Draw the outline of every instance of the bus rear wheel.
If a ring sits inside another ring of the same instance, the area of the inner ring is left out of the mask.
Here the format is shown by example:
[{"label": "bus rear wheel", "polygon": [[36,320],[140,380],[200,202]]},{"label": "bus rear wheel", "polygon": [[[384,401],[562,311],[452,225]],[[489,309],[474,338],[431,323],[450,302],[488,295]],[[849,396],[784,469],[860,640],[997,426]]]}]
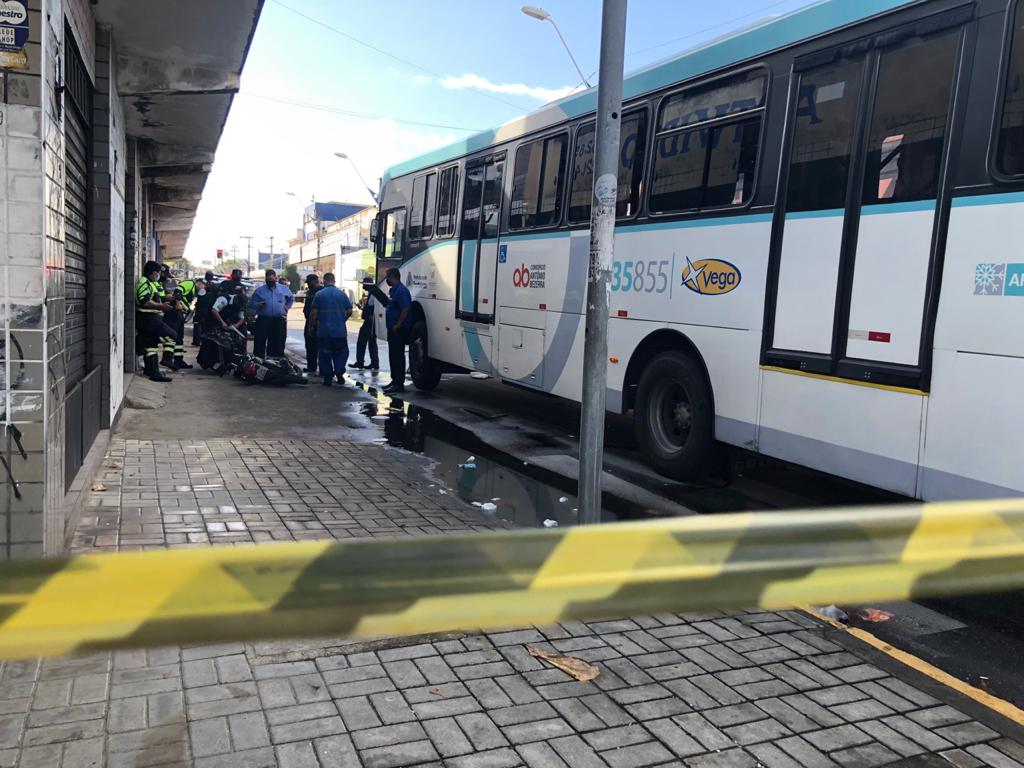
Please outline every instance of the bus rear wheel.
[{"label": "bus rear wheel", "polygon": [[441,377],[441,368],[436,361],[429,357],[428,337],[426,323],[422,320],[418,320],[413,325],[410,336],[409,349],[409,371],[413,384],[417,389],[427,391],[435,389],[439,384]]},{"label": "bus rear wheel", "polygon": [[650,361],[640,379],[634,410],[635,429],[639,445],[655,470],[668,477],[680,480],[696,479],[702,474],[712,453],[713,443],[713,412],[711,396],[699,363],[683,352],[665,352]]}]

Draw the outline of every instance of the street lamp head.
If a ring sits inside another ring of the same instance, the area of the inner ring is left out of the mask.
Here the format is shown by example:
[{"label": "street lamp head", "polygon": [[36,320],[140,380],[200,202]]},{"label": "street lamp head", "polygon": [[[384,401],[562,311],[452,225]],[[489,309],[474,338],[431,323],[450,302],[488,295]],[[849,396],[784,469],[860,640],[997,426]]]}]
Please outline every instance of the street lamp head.
[{"label": "street lamp head", "polygon": [[522,6],[521,12],[535,19],[543,21],[548,20],[550,16],[549,12],[548,12],[542,8],[534,6]]},{"label": "street lamp head", "polygon": [[334,152],[335,156],[341,159],[349,159],[348,155],[342,152]]}]

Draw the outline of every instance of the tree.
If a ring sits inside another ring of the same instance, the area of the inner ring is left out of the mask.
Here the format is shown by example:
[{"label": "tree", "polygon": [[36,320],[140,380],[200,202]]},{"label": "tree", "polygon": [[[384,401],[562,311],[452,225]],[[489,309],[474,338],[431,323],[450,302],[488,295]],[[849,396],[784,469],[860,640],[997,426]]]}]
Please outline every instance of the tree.
[{"label": "tree", "polygon": [[303,286],[302,280],[296,267],[294,264],[286,264],[280,272],[280,276],[287,278],[290,284],[290,288],[293,293],[301,289]]}]

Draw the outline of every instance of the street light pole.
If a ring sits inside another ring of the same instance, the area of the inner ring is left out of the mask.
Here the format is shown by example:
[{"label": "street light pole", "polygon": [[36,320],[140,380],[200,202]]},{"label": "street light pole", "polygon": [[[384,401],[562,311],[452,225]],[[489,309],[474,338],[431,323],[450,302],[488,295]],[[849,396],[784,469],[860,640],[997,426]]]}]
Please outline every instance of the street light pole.
[{"label": "street light pole", "polygon": [[245,239],[247,242],[247,257],[246,261],[247,267],[247,275],[251,274],[253,270],[251,260],[251,251],[253,236],[240,236],[240,239]]},{"label": "street light pole", "polygon": [[549,12],[542,8],[534,6],[522,6],[521,12],[535,19],[543,21],[547,21],[552,24],[584,85],[589,89],[591,86],[578,64],[566,40],[562,34],[557,24],[551,16]]},{"label": "street light pole", "polygon": [[366,188],[375,204],[379,204],[377,195],[369,185],[365,181],[351,157],[342,152],[335,152],[335,156],[341,159],[346,160],[350,163],[357,176]]},{"label": "street light pole", "polygon": [[614,253],[614,236],[617,196],[624,57],[624,43],[627,0],[603,0],[594,173],[594,188],[592,204],[582,391],[579,493],[582,523],[597,523],[601,520],[603,455],[608,355],[609,282]]}]

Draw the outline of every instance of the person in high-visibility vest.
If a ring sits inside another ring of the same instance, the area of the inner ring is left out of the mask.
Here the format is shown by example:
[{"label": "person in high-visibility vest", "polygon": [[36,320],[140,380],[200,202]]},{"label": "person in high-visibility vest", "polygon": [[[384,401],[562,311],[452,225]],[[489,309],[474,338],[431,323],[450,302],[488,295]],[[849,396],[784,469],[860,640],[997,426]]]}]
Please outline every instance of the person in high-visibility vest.
[{"label": "person in high-visibility vest", "polygon": [[175,370],[186,369],[192,369],[192,365],[184,361],[184,339],[185,317],[192,307],[192,303],[198,296],[200,287],[204,283],[190,278],[186,278],[178,282],[173,295],[177,303],[177,311],[173,328],[176,332],[176,345],[173,357],[173,366]]},{"label": "person in high-visibility vest", "polygon": [[147,261],[144,267],[143,275],[136,284],[136,330],[144,356],[144,371],[151,381],[166,382],[173,380],[161,372],[159,366],[159,349],[162,344],[164,350],[173,349],[176,344],[173,330],[163,321],[163,314],[172,308],[165,300],[163,287],[159,284],[160,266],[156,261]]}]

